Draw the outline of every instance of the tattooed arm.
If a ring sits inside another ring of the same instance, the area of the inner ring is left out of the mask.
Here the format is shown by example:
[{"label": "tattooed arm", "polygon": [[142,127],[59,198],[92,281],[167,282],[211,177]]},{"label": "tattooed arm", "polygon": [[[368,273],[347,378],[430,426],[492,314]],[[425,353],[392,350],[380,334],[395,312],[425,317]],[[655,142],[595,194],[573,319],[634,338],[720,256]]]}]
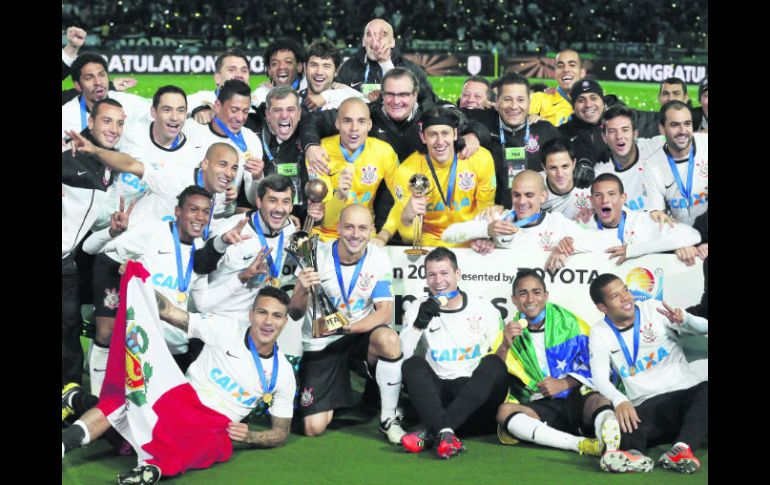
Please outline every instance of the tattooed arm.
[{"label": "tattooed arm", "polygon": [[230,439],[234,441],[246,443],[254,447],[261,448],[268,448],[279,447],[285,444],[289,433],[291,418],[284,418],[271,416],[272,428],[266,431],[250,431],[246,423],[234,422],[229,423],[227,429]]},{"label": "tattooed arm", "polygon": [[155,290],[155,293],[160,319],[186,332],[188,331],[189,321],[189,313],[174,306],[170,301]]}]

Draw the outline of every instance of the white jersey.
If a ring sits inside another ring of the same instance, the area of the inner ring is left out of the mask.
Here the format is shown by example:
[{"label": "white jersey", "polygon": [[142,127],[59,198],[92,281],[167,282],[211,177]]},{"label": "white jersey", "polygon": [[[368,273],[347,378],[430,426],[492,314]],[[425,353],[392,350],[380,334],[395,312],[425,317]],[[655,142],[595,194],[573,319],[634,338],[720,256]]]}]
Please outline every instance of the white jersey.
[{"label": "white jersey", "polygon": [[644,191],[643,181],[647,164],[647,159],[665,143],[665,137],[661,136],[648,139],[644,138],[636,140],[637,150],[637,159],[627,168],[618,168],[612,160],[597,163],[594,167],[595,176],[605,173],[610,173],[619,177],[623,184],[624,191],[627,195],[627,200],[625,205],[628,209],[633,211],[642,210],[648,210],[647,196]]},{"label": "white jersey", "polygon": [[624,210],[625,222],[623,229],[624,236],[622,242],[618,234],[618,228],[606,228],[600,229],[595,217],[589,224],[602,231],[614,234],[617,240],[617,247],[626,243],[626,258],[632,258],[649,254],[660,253],[698,244],[701,240],[699,232],[690,226],[677,222],[673,228],[666,224],[661,228],[659,224],[655,222],[647,211],[634,211]]},{"label": "white jersey", "polygon": [[540,208],[544,211],[553,213],[557,212],[561,213],[570,220],[576,220],[577,216],[582,209],[586,209],[591,207],[590,200],[590,188],[579,188],[575,185],[572,190],[565,194],[559,195],[553,192],[547,180],[546,172],[538,172],[543,178],[547,193],[547,198]]},{"label": "white jersey", "polygon": [[[332,249],[336,240],[324,243],[319,241],[317,249],[317,262],[322,287],[336,308],[345,315],[352,325],[375,311],[374,303],[394,301],[392,289],[392,265],[385,249],[369,242],[367,246],[367,251],[355,286],[349,296],[348,302],[344,302],[334,263]],[[309,305],[303,327],[303,347],[305,351],[316,351],[321,350],[343,336],[341,335],[318,338],[312,338],[312,310]],[[349,290],[356,264],[348,265],[340,264],[345,293]]]},{"label": "white jersey", "polygon": [[[145,221],[106,243],[101,251],[115,261],[123,263],[130,259],[139,260],[151,274],[150,280],[156,290],[171,301],[178,308],[186,311],[191,290],[203,276],[199,275],[192,271],[188,285],[184,291],[180,291],[179,270],[177,266],[176,251],[170,223],[159,221]],[[163,328],[165,340],[172,354],[185,353],[188,348],[188,340],[184,331],[164,322]],[[190,256],[192,245],[180,243],[180,248],[183,278],[191,261]],[[203,241],[199,238],[192,243],[197,248],[203,247]],[[184,301],[180,302],[178,298],[180,293],[184,293]]]},{"label": "white jersey", "polygon": [[[548,251],[558,245],[559,241],[565,237],[573,237],[573,246],[576,253],[595,252],[601,252],[617,244],[615,238],[609,234],[588,229],[557,212],[553,213],[542,212],[541,218],[531,226],[519,228],[518,232],[510,236],[498,236],[493,239],[497,248],[528,250],[538,249]],[[475,220],[453,224],[442,233],[442,241],[454,243],[461,243],[480,238],[488,239],[487,228],[488,222],[484,214],[479,214]],[[510,217],[511,211],[507,210],[502,213],[501,217]]]},{"label": "white jersey", "polygon": [[426,352],[424,357],[437,376],[442,379],[454,379],[462,377],[470,377],[484,356],[488,354],[498,334],[503,329],[503,322],[499,311],[489,301],[482,298],[471,298],[462,291],[463,304],[455,310],[442,310],[439,316],[433,318],[425,330],[415,328],[413,324],[417,317],[420,305],[429,297],[424,297],[410,306],[403,318],[404,326],[400,334],[404,360],[412,356],[419,341],[424,338],[426,345]]},{"label": "white jersey", "polygon": [[[122,105],[126,115],[125,125],[128,125],[144,121],[151,120],[150,116],[151,100],[133,94],[114,91],[108,91],[108,97],[117,101]],[[62,106],[62,138],[65,137],[65,130],[71,130],[79,133],[86,127],[82,125],[81,109],[80,100],[82,95],[74,98]],[[86,123],[88,117],[91,113],[86,113]]]},{"label": "white jersey", "polygon": [[[611,401],[615,407],[628,399],[635,407],[648,399],[661,394],[691,388],[703,380],[703,376],[691,370],[679,343],[679,334],[684,332],[702,335],[708,332],[708,321],[702,318],[693,316],[685,312],[685,319],[683,325],[673,324],[663,315],[656,310],[664,308],[661,302],[653,299],[635,303],[640,311],[640,328],[638,358],[630,367],[615,334],[603,318],[592,326],[589,339],[589,345],[593,380],[597,390]],[[634,333],[633,326],[619,331],[632,359],[634,352]],[[610,365],[620,375],[626,391],[625,395],[614,387],[610,381]]]},{"label": "white jersey", "polygon": [[[254,359],[248,345],[247,335],[250,325],[248,321],[242,322],[217,315],[191,313],[187,336],[201,339],[205,344],[200,355],[188,368],[186,376],[203,404],[225,415],[235,422],[241,421],[259,404],[264,392]],[[293,402],[296,390],[296,383],[292,367],[281,350],[277,350],[277,375],[270,408],[270,415],[282,418],[291,418],[293,414]],[[259,356],[268,386],[274,373],[274,355],[267,358]]]},{"label": "white jersey", "polygon": [[[227,135],[220,135],[212,129],[214,121],[206,125],[201,125],[197,123],[185,123],[186,133],[199,144],[205,147],[204,152],[213,144],[219,142],[227,143],[236,149],[238,156],[238,167],[236,176],[233,182],[240,192],[242,181],[247,199],[253,204],[255,200],[257,187],[259,180],[253,180],[251,173],[244,170],[245,156],[249,152],[253,158],[262,159],[263,155],[262,143],[258,136],[248,128],[242,127],[240,132],[246,145],[246,150],[242,151]],[[232,215],[232,210],[228,208],[228,215]]]},{"label": "white jersey", "polygon": [[[650,206],[648,210],[664,210],[668,208],[675,219],[692,226],[696,217],[706,212],[708,205],[708,135],[704,133],[693,133],[693,145],[695,149],[692,182],[692,190],[689,203],[680,190],[669,164],[665,147],[662,147],[653,153],[648,160],[644,180],[644,185]],[[686,187],[688,175],[688,159],[684,161],[675,163],[682,182]]]},{"label": "white jersey", "polygon": [[[252,91],[251,100],[253,107],[259,107],[261,104],[266,102],[266,98],[269,93],[274,87],[269,80],[268,80]],[[307,82],[304,76],[300,80],[298,87],[294,90],[298,93],[303,90],[307,88]]]},{"label": "white jersey", "polygon": [[[253,263],[263,246],[253,225],[255,217],[263,232],[268,247],[272,248],[270,255],[281,276],[284,264],[292,260],[285,249],[291,236],[296,230],[295,226],[290,222],[277,234],[270,236],[270,232],[256,210],[247,214],[250,220],[240,233],[251,237],[237,244],[228,245],[215,270],[209,274],[207,284],[198,285],[192,295],[196,309],[200,312],[210,312],[238,319],[248,319],[248,313],[259,290],[263,287],[264,283],[256,285],[244,284],[238,279],[238,275]],[[245,214],[237,214],[221,221],[222,227],[217,227],[217,231],[228,230],[244,218]],[[283,250],[279,251],[280,234],[283,234]],[[280,261],[276,260],[280,251],[282,253]]]}]

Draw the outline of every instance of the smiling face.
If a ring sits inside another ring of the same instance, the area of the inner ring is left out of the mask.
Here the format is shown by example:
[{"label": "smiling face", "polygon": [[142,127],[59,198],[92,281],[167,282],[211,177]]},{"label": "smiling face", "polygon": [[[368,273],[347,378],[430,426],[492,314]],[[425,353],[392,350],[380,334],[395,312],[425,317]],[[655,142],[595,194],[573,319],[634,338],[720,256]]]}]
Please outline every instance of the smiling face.
[{"label": "smiling face", "polygon": [[159,100],[157,108],[152,106],[151,111],[151,115],[154,121],[153,126],[153,136],[155,140],[163,145],[169,143],[181,132],[185,122],[187,114],[187,105],[184,97],[178,93],[169,92],[162,95]]},{"label": "smiling face", "polygon": [[212,200],[202,195],[195,194],[186,197],[182,207],[175,207],[175,213],[176,221],[179,232],[180,240],[187,242],[191,241],[195,238],[201,237],[209,221],[212,203]]},{"label": "smiling face", "polygon": [[571,159],[568,152],[564,151],[550,153],[546,158],[544,162],[545,171],[548,182],[552,190],[559,194],[564,194],[572,190],[574,186],[574,181],[573,176],[575,165],[575,161]]},{"label": "smiling face", "polygon": [[[214,110],[217,117],[227,126],[229,130],[236,134],[240,132],[247,119],[251,104],[250,97],[237,94],[235,94],[223,102],[216,100],[214,104]],[[218,128],[216,124],[213,125]]]},{"label": "smiling face", "polygon": [[251,324],[250,330],[250,334],[257,349],[267,349],[274,344],[288,320],[288,307],[275,298],[268,296],[258,296],[254,306],[249,312],[249,320]]},{"label": "smiling face", "polygon": [[203,173],[204,188],[213,193],[220,193],[225,192],[227,188],[234,180],[238,170],[238,156],[236,152],[227,145],[223,147],[215,149],[208,154],[201,164],[201,169]]},{"label": "smiling face", "polygon": [[599,122],[604,112],[605,105],[601,96],[593,92],[588,92],[579,95],[575,101],[574,106],[574,111],[576,116],[583,121],[589,124],[593,125]]},{"label": "smiling face", "polygon": [[577,52],[570,50],[561,51],[556,57],[555,62],[555,78],[562,89],[569,93],[573,85],[576,80],[584,78],[586,74],[586,70],[582,68],[582,63]]},{"label": "smiling face", "polygon": [[615,181],[608,180],[593,183],[590,199],[592,207],[600,220],[603,226],[611,227],[615,227],[619,224],[622,214],[622,207],[625,203],[627,198],[626,194],[621,192],[619,185]]},{"label": "smiling face", "polygon": [[488,100],[488,86],[481,82],[475,81],[467,81],[465,84],[461,93],[459,105],[460,108],[466,108],[475,109],[482,108],[484,103]]},{"label": "smiling face", "polygon": [[270,63],[267,72],[268,77],[272,80],[274,86],[286,85],[290,85],[297,79],[302,71],[302,66],[298,62],[294,52],[290,50],[280,50],[271,55]]},{"label": "smiling face", "polygon": [[448,257],[438,260],[431,260],[425,263],[426,275],[426,283],[432,295],[451,292],[457,289],[457,284],[461,276],[460,268],[454,269],[452,264]]},{"label": "smiling face", "polygon": [[380,19],[375,19],[366,26],[362,44],[365,49],[369,59],[383,62],[390,59],[391,50],[395,47],[395,41],[392,28],[388,23]]},{"label": "smiling face", "polygon": [[530,96],[527,90],[527,86],[523,84],[507,84],[500,87],[500,93],[497,104],[497,110],[501,118],[505,124],[511,127],[517,127],[522,125],[526,120],[529,112],[530,104]]},{"label": "smiling face", "polygon": [[634,299],[628,288],[622,280],[618,279],[614,279],[603,288],[602,292],[604,303],[597,304],[597,308],[606,315],[613,321],[617,323],[626,320],[635,318],[635,310]]},{"label": "smiling face", "polygon": [[332,58],[321,58],[317,56],[311,56],[308,60],[305,66],[305,74],[309,90],[315,94],[319,94],[330,88],[333,82],[336,71],[336,67]]},{"label": "smiling face", "polygon": [[234,79],[240,80],[249,85],[249,78],[250,74],[249,67],[245,60],[238,56],[227,56],[222,61],[222,65],[219,71],[215,72],[214,79],[217,86],[222,86],[226,81]]},{"label": "smiling face", "polygon": [[635,146],[635,141],[639,131],[634,130],[631,119],[626,116],[617,116],[605,122],[602,138],[608,146],[613,157],[617,159],[624,159],[633,153]]},{"label": "smiling face", "polygon": [[339,236],[339,246],[341,256],[349,256],[362,254],[366,247],[371,235],[373,227],[373,221],[370,212],[362,205],[352,205],[345,208],[341,214],[337,228]]},{"label": "smiling face", "polygon": [[457,129],[447,125],[432,125],[420,132],[420,136],[423,143],[427,146],[431,159],[436,162],[442,164],[454,160],[455,150],[454,143],[457,139]]},{"label": "smiling face", "polygon": [[664,132],[667,144],[673,156],[680,156],[689,150],[691,145],[693,134],[693,129],[692,116],[689,109],[676,109],[672,108],[665,111]]},{"label": "smiling face", "polygon": [[543,181],[539,174],[533,171],[528,170],[518,174],[514,179],[511,190],[512,198],[512,206],[518,218],[523,219],[540,212],[542,203],[544,203],[547,197],[547,192],[545,189]]},{"label": "smiling face", "polygon": [[663,83],[661,86],[658,98],[659,104],[661,106],[670,101],[677,100],[686,103],[689,99],[688,95],[686,94],[682,85],[678,83]]},{"label": "smiling face", "polygon": [[101,104],[98,108],[98,113],[93,113],[88,118],[88,128],[100,146],[110,149],[116,145],[122,135],[126,115],[123,109],[118,107],[107,104]]},{"label": "smiling face", "polygon": [[301,113],[298,97],[292,93],[281,99],[272,99],[269,106],[266,110],[265,118],[272,132],[282,141],[286,141],[293,135],[297,128],[301,118]]},{"label": "smiling face", "polygon": [[352,152],[359,148],[365,142],[369,131],[372,127],[372,123],[368,106],[364,102],[346,101],[339,109],[335,124],[340,133],[340,143],[348,150]]},{"label": "smiling face", "polygon": [[98,100],[106,98],[108,93],[109,79],[107,72],[102,64],[94,62],[89,62],[82,67],[79,81],[74,82],[75,89],[80,91],[85,98],[89,107]]},{"label": "smiling face", "polygon": [[284,227],[293,207],[293,189],[290,187],[282,192],[278,192],[268,188],[263,197],[256,200],[256,204],[262,218],[273,233]]},{"label": "smiling face", "polygon": [[531,320],[537,317],[544,308],[548,299],[548,293],[544,288],[542,284],[537,278],[530,276],[526,276],[517,281],[517,285],[511,298],[512,301],[519,311],[525,314],[527,318]]},{"label": "smiling face", "polygon": [[408,118],[412,113],[417,97],[414,84],[410,78],[406,76],[388,78],[383,84],[383,89],[382,96],[384,109],[389,118],[395,121],[402,121]]}]

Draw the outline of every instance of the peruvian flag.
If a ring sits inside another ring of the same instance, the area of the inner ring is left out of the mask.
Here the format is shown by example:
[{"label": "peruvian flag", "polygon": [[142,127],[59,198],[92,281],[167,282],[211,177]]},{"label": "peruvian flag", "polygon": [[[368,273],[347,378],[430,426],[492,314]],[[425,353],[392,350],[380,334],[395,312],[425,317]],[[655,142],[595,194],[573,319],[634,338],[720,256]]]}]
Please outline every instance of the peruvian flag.
[{"label": "peruvian flag", "polygon": [[153,286],[146,279],[151,275],[139,262],[129,261],[121,279],[120,302],[111,342],[107,368],[98,406],[115,429],[131,444],[138,454],[138,462],[157,465],[164,476],[172,476],[190,469],[210,467],[214,463],[228,460],[232,453],[232,445],[226,430],[229,418],[201,403],[195,391],[179,369],[165,343],[162,325],[168,325],[159,318]]}]

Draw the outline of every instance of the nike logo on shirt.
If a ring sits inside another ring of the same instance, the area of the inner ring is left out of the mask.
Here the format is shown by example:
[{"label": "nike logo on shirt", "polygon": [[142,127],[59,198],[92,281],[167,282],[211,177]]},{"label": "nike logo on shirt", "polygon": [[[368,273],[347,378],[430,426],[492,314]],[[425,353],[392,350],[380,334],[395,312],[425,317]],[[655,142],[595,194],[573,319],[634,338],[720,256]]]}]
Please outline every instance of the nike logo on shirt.
[{"label": "nike logo on shirt", "polygon": [[350,85],[353,89],[354,88],[357,86],[362,84],[363,82],[362,80],[361,82],[353,83]]},{"label": "nike logo on shirt", "polygon": [[78,176],[81,176],[87,173],[87,171],[83,171],[83,172],[78,171],[77,174],[78,172]]},{"label": "nike logo on shirt", "polygon": [[226,356],[227,355],[234,358],[238,358],[238,357],[230,353],[228,349],[226,352]]},{"label": "nike logo on shirt", "polygon": [[437,327],[439,328],[431,328],[430,327],[429,332],[432,333],[436,331],[440,330],[441,327]]}]

